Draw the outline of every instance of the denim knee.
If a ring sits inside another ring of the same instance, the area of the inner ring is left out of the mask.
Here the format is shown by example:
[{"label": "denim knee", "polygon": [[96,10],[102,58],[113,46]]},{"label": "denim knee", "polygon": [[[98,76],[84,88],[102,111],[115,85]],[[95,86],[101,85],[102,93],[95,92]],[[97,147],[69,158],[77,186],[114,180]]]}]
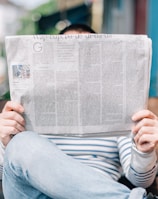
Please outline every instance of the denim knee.
[{"label": "denim knee", "polygon": [[38,135],[36,135],[38,134],[33,132],[27,131],[20,133],[14,136],[10,142],[8,144],[5,151],[5,155],[4,157],[7,162],[15,162],[15,161],[20,163],[21,162],[25,161],[26,158],[28,162],[29,161],[29,157],[31,154],[32,149],[33,151],[33,147],[37,144],[35,144],[36,142],[35,141]]},{"label": "denim knee", "polygon": [[35,136],[37,136],[37,134],[33,132],[29,131],[25,131],[20,133],[19,133],[14,136],[8,144],[6,148],[6,153],[9,150],[11,152],[15,150],[17,151],[21,149],[22,146],[22,150],[23,149],[34,142],[34,140],[33,142]]}]

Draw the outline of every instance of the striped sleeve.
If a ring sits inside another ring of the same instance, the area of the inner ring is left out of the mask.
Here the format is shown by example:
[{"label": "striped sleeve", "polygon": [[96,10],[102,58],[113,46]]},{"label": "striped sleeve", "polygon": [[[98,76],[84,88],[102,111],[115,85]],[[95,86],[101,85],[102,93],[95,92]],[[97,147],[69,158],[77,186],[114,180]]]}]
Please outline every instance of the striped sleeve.
[{"label": "striped sleeve", "polygon": [[124,173],[127,178],[133,185],[145,188],[149,187],[153,182],[155,178],[157,170],[157,159],[155,151],[154,151],[150,153],[143,153],[137,150],[134,144],[132,144],[132,140],[131,138],[121,137],[122,138],[118,138],[118,144],[120,156],[120,162],[121,162]]},{"label": "striped sleeve", "polygon": [[137,186],[140,186],[146,188],[150,186],[153,182],[155,178],[157,171],[157,158],[155,150],[150,153],[144,153],[137,150],[134,144],[133,143],[132,150],[131,163],[130,168],[128,174],[128,178],[132,180],[130,181]]}]

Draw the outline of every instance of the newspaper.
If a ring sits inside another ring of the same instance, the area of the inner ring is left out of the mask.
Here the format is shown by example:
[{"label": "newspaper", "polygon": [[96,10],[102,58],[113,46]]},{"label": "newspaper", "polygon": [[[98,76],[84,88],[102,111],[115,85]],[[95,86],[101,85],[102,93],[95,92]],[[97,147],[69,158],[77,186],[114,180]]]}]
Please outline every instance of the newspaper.
[{"label": "newspaper", "polygon": [[129,135],[133,124],[131,117],[134,113],[142,109],[146,108],[148,96],[151,61],[151,40],[145,35],[90,34],[75,34],[73,35],[38,35],[16,36],[9,36],[5,39],[8,67],[10,87],[11,99],[22,104],[25,109],[26,129],[38,132],[40,134],[50,134],[68,136],[112,136]]}]

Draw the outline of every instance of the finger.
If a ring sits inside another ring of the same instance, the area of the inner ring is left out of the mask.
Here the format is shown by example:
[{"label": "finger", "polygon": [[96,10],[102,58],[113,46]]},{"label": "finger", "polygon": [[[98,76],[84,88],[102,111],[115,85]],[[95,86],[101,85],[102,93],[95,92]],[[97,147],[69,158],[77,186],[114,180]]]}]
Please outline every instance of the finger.
[{"label": "finger", "polygon": [[156,139],[156,137],[152,135],[152,136],[149,134],[143,134],[140,138],[138,143],[136,143],[136,145],[137,149],[143,152],[150,152],[156,149],[157,142],[155,141]]},{"label": "finger", "polygon": [[135,134],[144,126],[158,127],[158,121],[156,120],[151,119],[147,118],[145,118],[141,120],[132,128],[132,132]]},{"label": "finger", "polygon": [[8,120],[6,123],[4,120],[3,124],[4,123],[2,128],[1,129],[1,135],[3,136],[8,135],[6,136],[13,134],[18,134],[16,133],[21,132],[25,130],[24,126],[21,125],[15,121],[11,120]]},{"label": "finger", "polygon": [[155,127],[148,126],[145,126],[141,127],[137,134],[134,136],[134,139],[135,143],[138,143],[141,136],[145,134],[147,134],[152,135],[156,133],[157,135],[158,133],[157,132],[157,128]]},{"label": "finger", "polygon": [[155,114],[148,110],[142,110],[136,113],[132,116],[132,120],[135,121],[135,122],[140,120],[144,118],[157,119],[157,116]]},{"label": "finger", "polygon": [[154,146],[152,143],[148,142],[145,143],[145,141],[142,145],[138,145],[137,148],[138,150],[144,153],[149,153],[153,151],[155,147]]},{"label": "finger", "polygon": [[25,130],[25,126],[18,122],[14,120],[5,120],[3,121],[2,121],[1,125],[5,126],[3,127],[7,127],[7,126],[11,128],[12,128],[14,129],[10,131],[12,132],[16,131],[17,128],[17,131],[24,131]]},{"label": "finger", "polygon": [[1,123],[5,121],[7,123],[8,120],[12,120],[22,125],[23,126],[25,126],[25,121],[22,115],[21,115],[14,111],[8,111],[0,114],[0,118],[2,119]]},{"label": "finger", "polygon": [[23,106],[18,103],[12,101],[8,101],[5,105],[2,111],[2,112],[7,111],[15,111],[21,113],[25,112],[24,111],[24,110]]}]

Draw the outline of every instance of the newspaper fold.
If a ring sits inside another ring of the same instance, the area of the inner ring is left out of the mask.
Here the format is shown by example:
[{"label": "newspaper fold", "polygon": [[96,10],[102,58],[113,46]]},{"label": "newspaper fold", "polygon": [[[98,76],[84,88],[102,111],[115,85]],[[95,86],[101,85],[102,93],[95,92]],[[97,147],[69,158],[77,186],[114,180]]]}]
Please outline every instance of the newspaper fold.
[{"label": "newspaper fold", "polygon": [[38,35],[16,36],[9,36],[5,39],[8,67],[10,87],[11,99],[20,103],[24,106],[25,110],[24,116],[26,120],[26,129],[35,131],[41,134],[50,134],[68,136],[117,136],[130,134],[132,124],[131,116],[137,111],[146,108],[148,96],[151,61],[151,40],[145,35],[124,35],[102,34],[79,34],[75,35]]}]

